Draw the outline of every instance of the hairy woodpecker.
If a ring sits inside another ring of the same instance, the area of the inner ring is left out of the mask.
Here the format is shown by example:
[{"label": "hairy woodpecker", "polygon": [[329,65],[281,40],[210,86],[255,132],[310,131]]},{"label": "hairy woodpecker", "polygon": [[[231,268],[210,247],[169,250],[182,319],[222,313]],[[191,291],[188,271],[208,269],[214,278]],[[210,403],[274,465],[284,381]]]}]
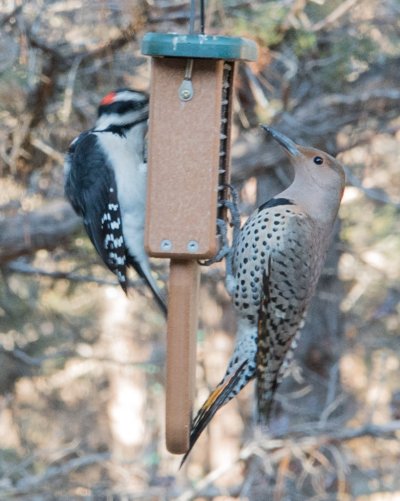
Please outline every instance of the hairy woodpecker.
[{"label": "hairy woodpecker", "polygon": [[84,226],[95,248],[107,267],[115,273],[123,290],[127,293],[127,267],[132,266],[148,285],[161,309],[166,314],[166,303],[151,273],[149,261],[144,248],[144,233],[147,167],[146,160],[146,139],[148,112],[148,94],[128,89],[119,89],[106,95],[102,100],[98,109],[98,117],[94,128],[80,134],[71,144],[67,153],[64,166],[65,182],[65,193],[76,213],[83,218]]}]

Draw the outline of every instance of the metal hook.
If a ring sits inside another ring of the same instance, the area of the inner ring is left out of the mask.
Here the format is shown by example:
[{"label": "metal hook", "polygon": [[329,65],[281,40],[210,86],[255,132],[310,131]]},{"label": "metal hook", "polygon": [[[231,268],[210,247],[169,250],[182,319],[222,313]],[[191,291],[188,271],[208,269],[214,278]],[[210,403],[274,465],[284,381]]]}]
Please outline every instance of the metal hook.
[{"label": "metal hook", "polygon": [[179,88],[179,98],[183,101],[188,101],[192,99],[194,92],[192,83],[192,79],[193,63],[194,63],[193,59],[188,59],[186,65],[184,77],[182,83]]}]

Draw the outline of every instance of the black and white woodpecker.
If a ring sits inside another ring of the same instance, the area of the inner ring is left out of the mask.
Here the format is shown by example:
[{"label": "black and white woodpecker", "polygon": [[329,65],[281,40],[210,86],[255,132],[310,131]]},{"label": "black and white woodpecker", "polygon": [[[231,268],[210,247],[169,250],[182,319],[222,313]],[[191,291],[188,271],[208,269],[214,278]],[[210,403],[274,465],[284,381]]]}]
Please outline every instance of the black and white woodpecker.
[{"label": "black and white woodpecker", "polygon": [[98,253],[108,268],[116,275],[123,290],[127,293],[127,267],[133,267],[151,290],[156,301],[165,315],[167,310],[165,301],[151,272],[148,258],[144,248],[144,235],[147,169],[146,156],[146,140],[149,98],[147,94],[129,89],[119,89],[106,95],[102,100],[98,109],[98,117],[94,128],[82,133],[72,141],[66,156],[64,165],[65,183],[65,194],[77,214],[82,217],[86,231]]}]

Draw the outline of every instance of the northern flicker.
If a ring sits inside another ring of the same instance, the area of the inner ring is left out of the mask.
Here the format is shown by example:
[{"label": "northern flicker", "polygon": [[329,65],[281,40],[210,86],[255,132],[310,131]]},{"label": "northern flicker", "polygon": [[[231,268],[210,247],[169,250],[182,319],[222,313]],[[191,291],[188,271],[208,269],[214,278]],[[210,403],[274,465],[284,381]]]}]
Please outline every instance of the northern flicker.
[{"label": "northern flicker", "polygon": [[237,337],[234,351],[222,380],[203,405],[192,423],[189,451],[184,455],[184,460],[202,432],[219,408],[236,396],[249,381],[255,378],[258,421],[265,424],[268,420],[275,392],[289,362],[306,313],[307,307],[315,290],[323,265],[345,185],[345,177],[343,167],[335,158],[317,149],[300,146],[273,128],[261,126],[278,143],[288,157],[294,169],[294,180],[288,188],[260,206],[248,219],[242,228],[234,235],[232,247],[227,259],[226,287],[232,298],[237,318]]}]

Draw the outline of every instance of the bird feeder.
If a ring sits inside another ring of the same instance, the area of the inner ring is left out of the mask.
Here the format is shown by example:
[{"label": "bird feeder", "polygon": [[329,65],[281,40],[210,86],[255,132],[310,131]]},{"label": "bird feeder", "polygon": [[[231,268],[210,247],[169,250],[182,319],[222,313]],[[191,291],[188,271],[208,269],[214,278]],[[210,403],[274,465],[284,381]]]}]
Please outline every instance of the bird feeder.
[{"label": "bird feeder", "polygon": [[142,53],[152,57],[150,101],[147,199],[145,241],[146,250],[150,256],[170,259],[167,335],[166,422],[166,441],[169,452],[180,454],[188,450],[194,389],[196,340],[198,317],[199,271],[198,260],[214,257],[218,249],[216,226],[217,217],[224,217],[220,201],[225,196],[226,184],[229,180],[230,129],[232,110],[232,92],[236,61],[257,59],[257,48],[254,42],[242,38],[196,34],[187,35],[147,33],[142,40]]}]

